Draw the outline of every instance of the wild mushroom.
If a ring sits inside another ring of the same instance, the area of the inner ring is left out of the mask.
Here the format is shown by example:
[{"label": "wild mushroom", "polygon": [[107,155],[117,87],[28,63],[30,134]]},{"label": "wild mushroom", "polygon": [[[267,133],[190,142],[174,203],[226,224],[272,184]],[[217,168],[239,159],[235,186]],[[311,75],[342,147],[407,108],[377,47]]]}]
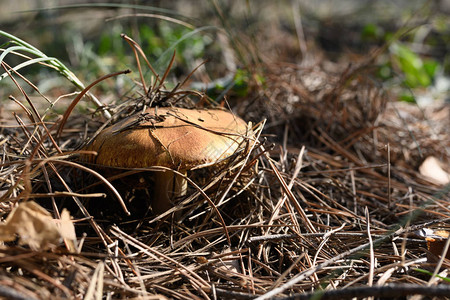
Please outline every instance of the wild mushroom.
[{"label": "wild mushroom", "polygon": [[[92,157],[87,161],[103,166],[125,168],[146,168],[156,166],[168,167],[185,175],[188,170],[212,165],[232,155],[241,145],[248,130],[247,125],[243,120],[224,110],[216,109],[153,108],[149,108],[142,114],[131,116],[105,129],[87,146],[86,150],[96,151],[97,155]],[[161,213],[172,207],[171,198],[186,194],[187,183],[185,178],[168,171],[163,172],[155,172],[155,184],[152,202],[152,207],[155,213]]]}]

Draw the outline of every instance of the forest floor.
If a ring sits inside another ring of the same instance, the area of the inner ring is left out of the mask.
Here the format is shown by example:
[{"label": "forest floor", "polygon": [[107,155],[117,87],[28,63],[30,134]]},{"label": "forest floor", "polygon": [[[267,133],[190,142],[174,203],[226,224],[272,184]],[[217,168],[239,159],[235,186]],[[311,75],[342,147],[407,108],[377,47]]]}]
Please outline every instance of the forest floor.
[{"label": "forest floor", "polygon": [[[42,37],[11,28],[17,18],[5,23],[4,30],[11,29],[14,36],[3,36],[0,120],[1,163],[0,168],[0,296],[10,299],[301,299],[436,297],[441,299],[450,295],[450,258],[448,233],[450,229],[450,112],[445,32],[438,24],[446,14],[431,4],[425,17],[414,8],[407,21],[395,23],[388,10],[376,27],[365,18],[348,17],[356,12],[368,14],[369,7],[358,6],[335,11],[334,19],[328,16],[330,8],[298,6],[295,1],[278,6],[264,1],[262,6],[220,5],[215,1],[195,9],[187,0],[155,12],[136,6],[99,7],[46,10],[25,14],[21,26],[43,26]],[[192,109],[226,109],[247,122],[249,129],[237,151],[224,162],[188,172],[187,193],[173,200],[173,209],[156,215],[151,207],[157,167],[111,170],[82,160],[86,147],[100,130],[125,118],[137,116],[145,107],[180,107]],[[147,39],[160,23],[145,25],[138,13],[153,14],[153,18],[188,28],[186,32],[169,31],[174,39],[153,36],[154,45]],[[131,68],[132,74],[116,74],[79,94],[85,87],[78,78],[90,83],[104,75]],[[131,39],[101,35],[102,26],[128,34]],[[50,31],[74,37],[69,41],[54,41]],[[32,69],[12,70],[23,61],[36,63]],[[59,44],[71,49],[61,54],[56,51]],[[441,72],[417,67],[419,61],[424,66],[433,66]],[[202,39],[193,39],[192,31],[202,34]],[[44,70],[56,69],[61,75],[50,74]],[[391,32],[392,40],[377,31]],[[105,44],[111,53],[100,55]],[[55,47],[45,47],[47,37]],[[41,22],[50,14],[54,21]]]}]

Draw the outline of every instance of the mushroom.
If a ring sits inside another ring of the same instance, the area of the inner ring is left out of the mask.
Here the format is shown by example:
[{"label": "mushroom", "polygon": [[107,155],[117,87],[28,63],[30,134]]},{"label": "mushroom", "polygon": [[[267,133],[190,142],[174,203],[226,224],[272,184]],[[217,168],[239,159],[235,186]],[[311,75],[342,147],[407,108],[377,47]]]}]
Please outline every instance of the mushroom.
[{"label": "mushroom", "polygon": [[[129,168],[145,168],[157,166],[166,167],[176,170],[182,174],[186,174],[188,170],[209,166],[217,163],[233,154],[238,150],[249,130],[245,122],[231,113],[220,109],[190,109],[165,107],[167,108],[148,108],[144,113],[130,116],[103,130],[87,145],[86,150],[96,151],[98,155],[85,159],[89,162],[108,167]],[[164,212],[172,207],[171,199],[186,194],[187,184],[186,178],[170,171],[155,172],[155,184],[152,202],[153,211],[158,214]]]}]

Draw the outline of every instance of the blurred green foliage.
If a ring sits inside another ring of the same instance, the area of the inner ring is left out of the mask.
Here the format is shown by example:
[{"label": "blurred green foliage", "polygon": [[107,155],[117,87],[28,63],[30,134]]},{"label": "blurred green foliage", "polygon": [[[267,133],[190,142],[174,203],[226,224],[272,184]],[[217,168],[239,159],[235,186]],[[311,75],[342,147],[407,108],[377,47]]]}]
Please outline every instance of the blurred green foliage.
[{"label": "blurred green foliage", "polygon": [[[411,46],[416,42],[416,47],[420,46],[426,48],[438,47],[440,43],[445,45],[445,41],[439,41],[429,33],[429,38],[423,39],[422,45],[417,45],[417,41],[415,41],[415,36],[421,27],[416,28],[401,38],[396,37],[396,32],[388,31],[378,24],[370,23],[364,26],[361,31],[361,38],[363,41],[381,44],[388,43],[388,47],[385,55],[380,56],[379,67],[377,74],[381,80],[388,81],[394,78],[401,78],[401,82],[405,90],[400,95],[401,100],[414,103],[415,99],[409,90],[419,88],[427,88],[432,86],[438,72],[445,73],[445,60],[441,62],[429,55],[420,54],[413,50]],[[445,36],[445,32],[449,28],[446,26],[442,26],[441,22],[434,22],[432,29],[442,35],[438,37]]]},{"label": "blurred green foliage", "polygon": [[218,79],[214,80],[213,84],[210,84],[205,87],[199,89],[205,90],[208,96],[217,100],[215,101],[220,101],[226,93],[229,97],[246,97],[250,93],[252,85],[264,86],[266,80],[264,76],[256,72],[249,70],[245,68],[238,68],[234,74],[230,73],[223,77]]},{"label": "blurred green foliage", "polygon": [[404,83],[408,88],[427,87],[431,85],[439,65],[439,63],[433,59],[423,59],[417,54],[400,42],[394,42],[389,49],[389,50],[393,63],[401,70],[404,75]]},{"label": "blurred green foliage", "polygon": [[234,83],[233,90],[237,95],[243,97],[247,95],[248,93],[248,84],[250,80],[251,76],[251,75],[247,70],[239,69],[238,69],[234,77],[233,82]]},{"label": "blurred green foliage", "polygon": [[370,24],[365,24],[361,32],[361,37],[363,41],[370,41],[377,40],[384,37],[384,32],[383,28],[373,23],[368,23]]},{"label": "blurred green foliage", "polygon": [[122,41],[119,37],[121,33],[125,33],[138,42],[151,63],[155,62],[159,60],[160,64],[154,67],[160,72],[164,70],[173,53],[166,53],[166,50],[175,45],[176,55],[175,60],[177,64],[188,68],[192,67],[192,62],[203,58],[205,54],[205,49],[212,41],[207,35],[199,34],[190,34],[193,30],[185,27],[164,22],[158,22],[158,26],[150,26],[144,22],[138,25],[138,32],[133,31],[131,27],[125,28],[119,25],[112,26],[113,30],[102,33],[99,40],[96,51],[100,57],[112,57],[125,64],[130,63],[130,49],[126,42]]},{"label": "blurred green foliage", "polygon": [[[205,78],[218,83],[214,88],[214,94],[220,95],[229,90],[237,96],[242,97],[247,95],[252,84],[264,84],[264,77],[254,70],[246,69],[252,65],[246,62],[238,53],[247,51],[249,55],[257,54],[259,45],[242,44],[242,50],[237,46],[233,37],[239,37],[239,33],[248,34],[252,30],[257,33],[257,27],[263,32],[271,28],[263,13],[270,13],[282,26],[276,29],[275,34],[286,34],[285,45],[280,45],[280,53],[289,53],[283,57],[275,58],[297,63],[294,48],[290,49],[289,36],[294,36],[289,18],[292,14],[290,4],[273,4],[271,11],[264,11],[263,6],[247,3],[244,9],[233,11],[239,4],[232,2],[219,4],[222,11],[234,12],[219,25],[220,13],[214,13],[210,3],[198,5],[191,11],[179,11],[178,5],[163,3],[168,7],[162,10],[148,5],[161,5],[156,3],[150,4],[138,1],[133,4],[127,4],[123,0],[123,5],[115,4],[107,4],[111,12],[106,13],[106,7],[97,7],[93,4],[89,4],[91,15],[87,13],[84,6],[51,10],[39,9],[28,33],[21,32],[19,36],[28,35],[24,40],[36,39],[31,43],[48,55],[60,59],[85,83],[91,82],[103,75],[119,70],[127,68],[137,71],[135,59],[128,44],[120,38],[120,34],[125,33],[139,44],[158,73],[163,73],[175,49],[176,56],[169,80],[183,78],[204,60],[209,59]],[[379,59],[378,78],[385,82],[398,84],[400,79],[403,90],[428,88],[433,85],[436,76],[443,74],[448,77],[450,59],[442,59],[442,53],[435,55],[435,50],[450,43],[448,19],[443,16],[433,16],[418,25],[400,38],[396,36],[398,24],[404,23],[411,13],[406,13],[396,19],[369,18],[365,19],[347,18],[347,22],[335,22],[340,26],[329,26],[327,18],[315,18],[305,9],[301,9],[302,20],[307,40],[312,41],[315,35],[320,35],[317,29],[321,23],[329,29],[330,36],[340,42],[344,43],[349,52],[365,53],[374,46],[380,47],[389,42],[389,45]],[[134,73],[127,79],[118,78],[119,84],[109,80],[98,85],[104,91],[123,91],[135,85],[131,78],[136,78]],[[29,66],[26,71],[27,77],[41,86],[46,82],[54,82],[54,78],[39,70],[40,66]],[[237,70],[233,77],[220,78],[229,75],[226,67],[223,63],[223,46],[233,48]],[[123,16],[120,9],[125,7],[134,13],[153,12],[185,21],[186,26],[179,23],[152,17]],[[231,37],[228,46],[216,38],[214,31],[221,31]],[[421,28],[431,29],[422,40],[416,38]],[[336,40],[331,40],[331,50],[344,55],[346,51],[335,49]],[[415,47],[418,43],[430,53],[418,52]],[[410,96],[405,96],[406,101],[415,100]],[[332,14],[330,18],[338,18],[338,14]],[[143,64],[143,71],[151,75]],[[236,11],[242,11],[246,13],[240,16]],[[253,5],[258,9],[248,10]],[[36,80],[29,76],[36,76]]]},{"label": "blurred green foliage", "polygon": [[[106,29],[99,32],[98,38],[92,39],[85,39],[79,34],[68,31],[69,44],[73,44],[73,57],[71,61],[74,72],[82,74],[84,82],[91,82],[101,76],[122,69],[130,69],[137,74],[137,65],[131,47],[119,36],[123,33],[135,40],[141,47],[155,70],[162,76],[175,50],[176,55],[171,74],[178,78],[185,76],[200,62],[204,60],[206,47],[212,43],[212,39],[208,35],[194,32],[194,30],[180,25],[162,21],[152,22],[139,22],[135,28],[129,21],[115,21],[107,23]],[[127,79],[121,80],[122,90],[128,90],[133,89],[134,83]],[[149,83],[152,73],[141,59],[142,69]],[[106,90],[111,90],[113,81],[99,84]],[[131,78],[136,77],[131,74]]]}]

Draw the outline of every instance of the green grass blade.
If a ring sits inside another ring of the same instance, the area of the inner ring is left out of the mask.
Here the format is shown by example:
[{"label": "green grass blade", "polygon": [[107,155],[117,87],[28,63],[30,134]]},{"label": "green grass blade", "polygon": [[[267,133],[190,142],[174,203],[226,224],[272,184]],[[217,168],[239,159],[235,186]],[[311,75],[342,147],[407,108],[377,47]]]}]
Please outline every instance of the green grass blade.
[{"label": "green grass blade", "polygon": [[[49,67],[56,69],[59,73],[65,77],[73,84],[78,88],[82,90],[85,88],[84,84],[77,78],[73,72],[68,68],[59,60],[53,57],[49,57],[35,47],[19,38],[4,31],[0,30],[0,35],[4,36],[11,40],[13,44],[16,44],[16,46],[12,46],[2,50],[4,51],[0,56],[0,64],[8,54],[18,54],[17,51],[21,51],[29,53],[38,57],[36,58],[30,59],[29,57],[28,61],[18,65],[12,69],[17,70],[35,63],[40,63],[44,61],[50,65]],[[93,94],[88,92],[87,95],[90,100],[98,107],[104,106]],[[104,115],[107,119],[111,117],[110,113],[104,110]],[[0,80],[6,77],[5,73],[0,76]],[[8,43],[3,45],[9,45]]]}]

